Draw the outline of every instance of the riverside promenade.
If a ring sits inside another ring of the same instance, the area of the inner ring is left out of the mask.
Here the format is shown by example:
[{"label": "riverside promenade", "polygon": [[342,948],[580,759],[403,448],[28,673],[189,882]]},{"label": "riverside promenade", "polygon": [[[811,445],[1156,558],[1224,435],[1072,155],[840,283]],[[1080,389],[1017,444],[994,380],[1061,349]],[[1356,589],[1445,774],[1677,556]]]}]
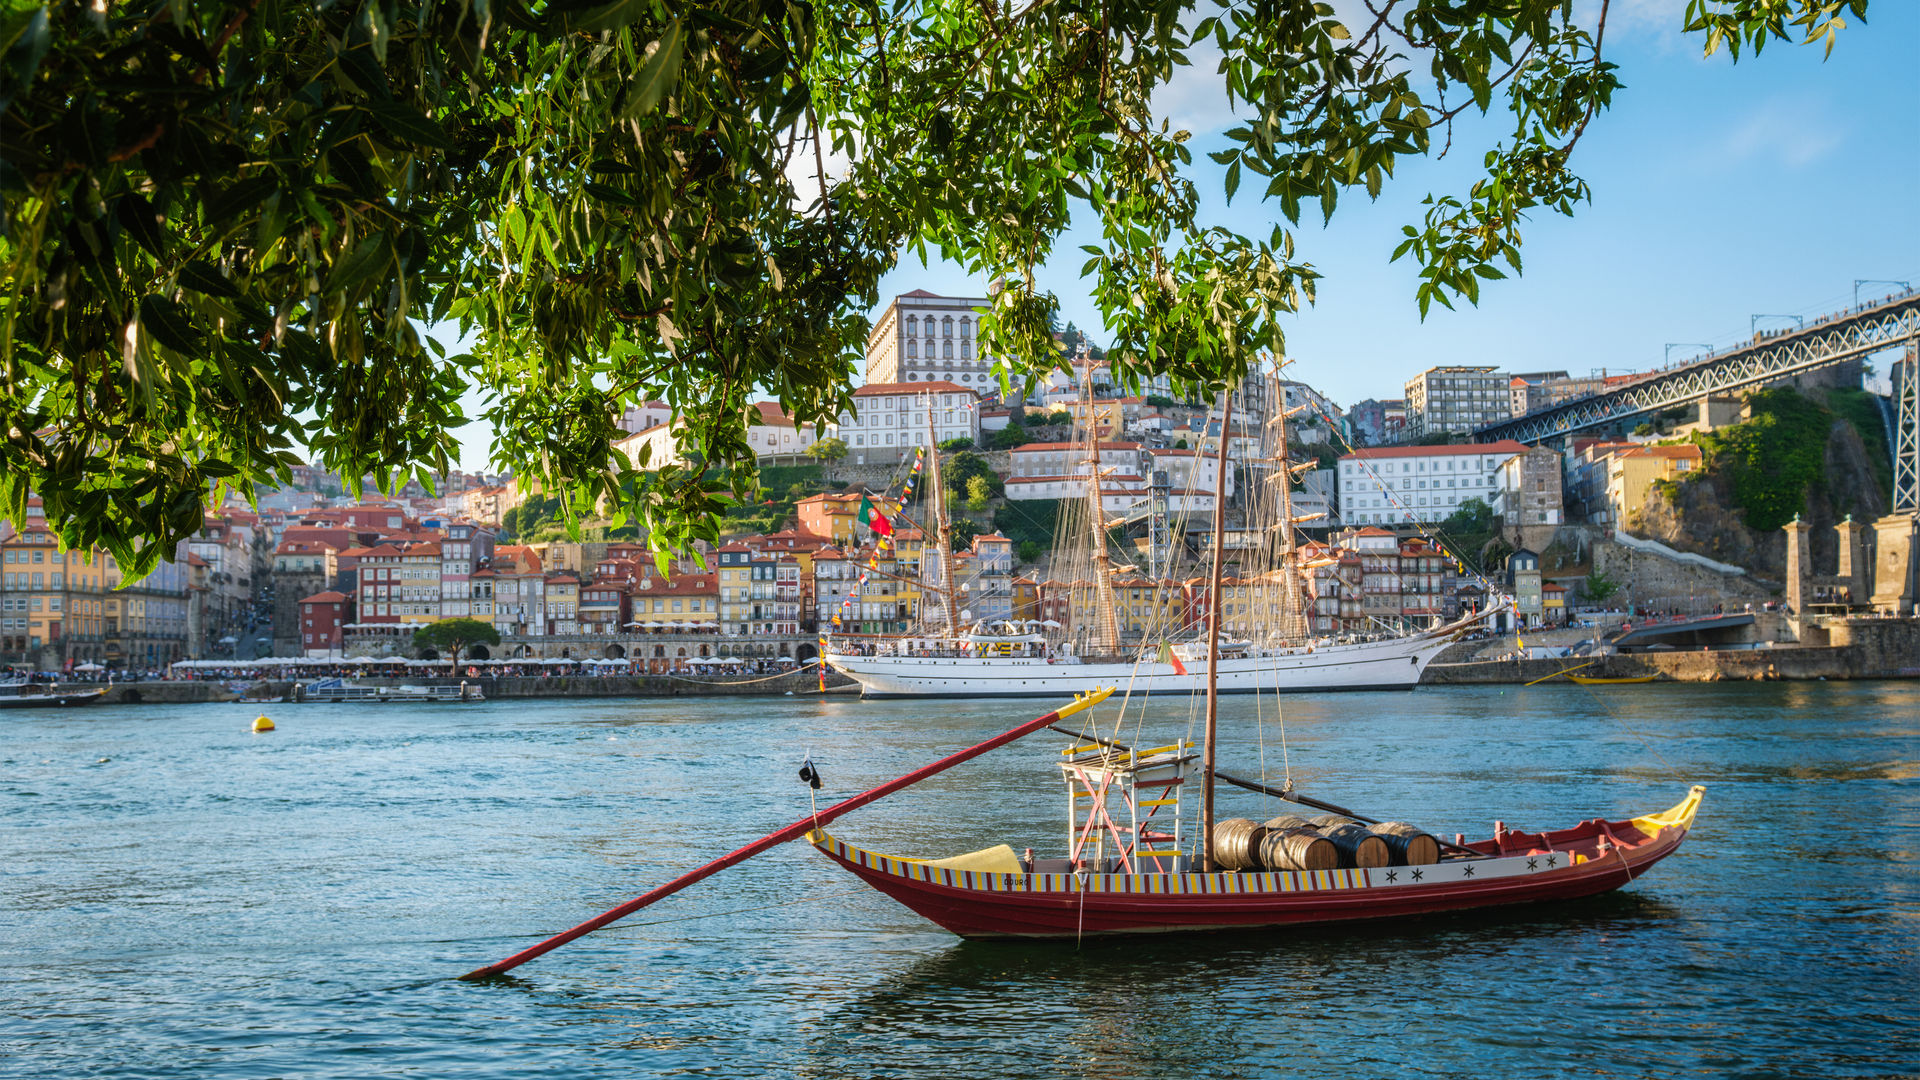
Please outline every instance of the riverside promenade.
[{"label": "riverside promenade", "polygon": [[[487,699],[588,698],[703,696],[797,696],[820,693],[818,675],[810,670],[769,675],[713,676],[655,675],[548,675],[449,677],[353,677],[354,685],[382,687],[476,685]],[[195,680],[159,680],[110,684],[100,704],[196,704],[292,698],[296,688],[309,680],[263,679]],[[827,694],[858,694],[858,684],[841,674],[829,672]],[[63,689],[96,689],[97,683],[60,684]]]}]

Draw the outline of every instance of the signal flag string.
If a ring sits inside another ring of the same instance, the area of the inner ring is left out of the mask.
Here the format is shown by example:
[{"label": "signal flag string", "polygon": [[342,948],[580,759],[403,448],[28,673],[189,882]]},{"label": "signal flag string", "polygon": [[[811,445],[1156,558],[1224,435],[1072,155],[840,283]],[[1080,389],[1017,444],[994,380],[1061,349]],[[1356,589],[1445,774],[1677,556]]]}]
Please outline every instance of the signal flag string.
[{"label": "signal flag string", "polygon": [[[859,573],[855,587],[843,600],[839,610],[831,617],[831,626],[837,629],[843,626],[843,619],[850,619],[850,608],[859,597],[872,572],[877,570],[881,557],[898,549],[890,535],[883,534],[875,537],[874,553],[868,558],[865,568]],[[924,467],[926,450],[925,446],[916,446],[914,463],[904,483],[900,500],[903,505],[911,499],[915,484]],[[822,642],[824,647],[827,632],[823,630]]]}]

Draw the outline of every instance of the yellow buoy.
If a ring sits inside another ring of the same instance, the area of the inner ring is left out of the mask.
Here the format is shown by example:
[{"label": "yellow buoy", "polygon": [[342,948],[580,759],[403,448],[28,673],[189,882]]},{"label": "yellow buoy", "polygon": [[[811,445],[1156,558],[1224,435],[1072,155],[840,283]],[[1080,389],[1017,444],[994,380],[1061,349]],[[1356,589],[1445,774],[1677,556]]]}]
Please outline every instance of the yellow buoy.
[{"label": "yellow buoy", "polygon": [[252,731],[256,733],[268,732],[275,730],[275,725],[267,716],[261,715],[252,723]]}]

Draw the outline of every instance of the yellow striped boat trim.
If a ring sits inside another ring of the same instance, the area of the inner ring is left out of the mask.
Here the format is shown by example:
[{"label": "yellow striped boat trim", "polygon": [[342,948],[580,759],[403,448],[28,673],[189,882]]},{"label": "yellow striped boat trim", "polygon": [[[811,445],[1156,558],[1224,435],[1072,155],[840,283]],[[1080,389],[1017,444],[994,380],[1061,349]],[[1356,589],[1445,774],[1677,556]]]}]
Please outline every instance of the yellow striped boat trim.
[{"label": "yellow striped boat trim", "polygon": [[[953,869],[874,853],[849,845],[827,834],[817,833],[810,838],[818,847],[855,865],[888,875],[964,891],[1038,894],[1083,892],[1124,895],[1252,895],[1368,888],[1374,885],[1368,870],[1199,874],[1195,873],[1078,874],[1070,873],[1014,874]],[[1177,852],[1141,852],[1138,857],[1172,857]]]}]

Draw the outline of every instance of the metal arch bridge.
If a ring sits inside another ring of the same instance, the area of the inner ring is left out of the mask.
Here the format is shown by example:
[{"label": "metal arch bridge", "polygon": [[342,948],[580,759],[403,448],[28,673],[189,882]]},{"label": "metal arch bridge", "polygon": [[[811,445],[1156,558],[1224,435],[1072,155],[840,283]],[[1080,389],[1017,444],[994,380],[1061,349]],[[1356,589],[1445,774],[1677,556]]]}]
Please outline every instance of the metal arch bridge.
[{"label": "metal arch bridge", "polygon": [[1568,401],[1480,428],[1476,434],[1482,442],[1509,438],[1531,444],[1627,418],[1782,379],[1848,360],[1860,358],[1906,343],[1911,350],[1893,388],[1898,431],[1893,435],[1895,463],[1894,511],[1920,510],[1920,380],[1913,350],[1920,350],[1920,293],[1909,291],[1876,304],[1642,379],[1621,389]]}]

